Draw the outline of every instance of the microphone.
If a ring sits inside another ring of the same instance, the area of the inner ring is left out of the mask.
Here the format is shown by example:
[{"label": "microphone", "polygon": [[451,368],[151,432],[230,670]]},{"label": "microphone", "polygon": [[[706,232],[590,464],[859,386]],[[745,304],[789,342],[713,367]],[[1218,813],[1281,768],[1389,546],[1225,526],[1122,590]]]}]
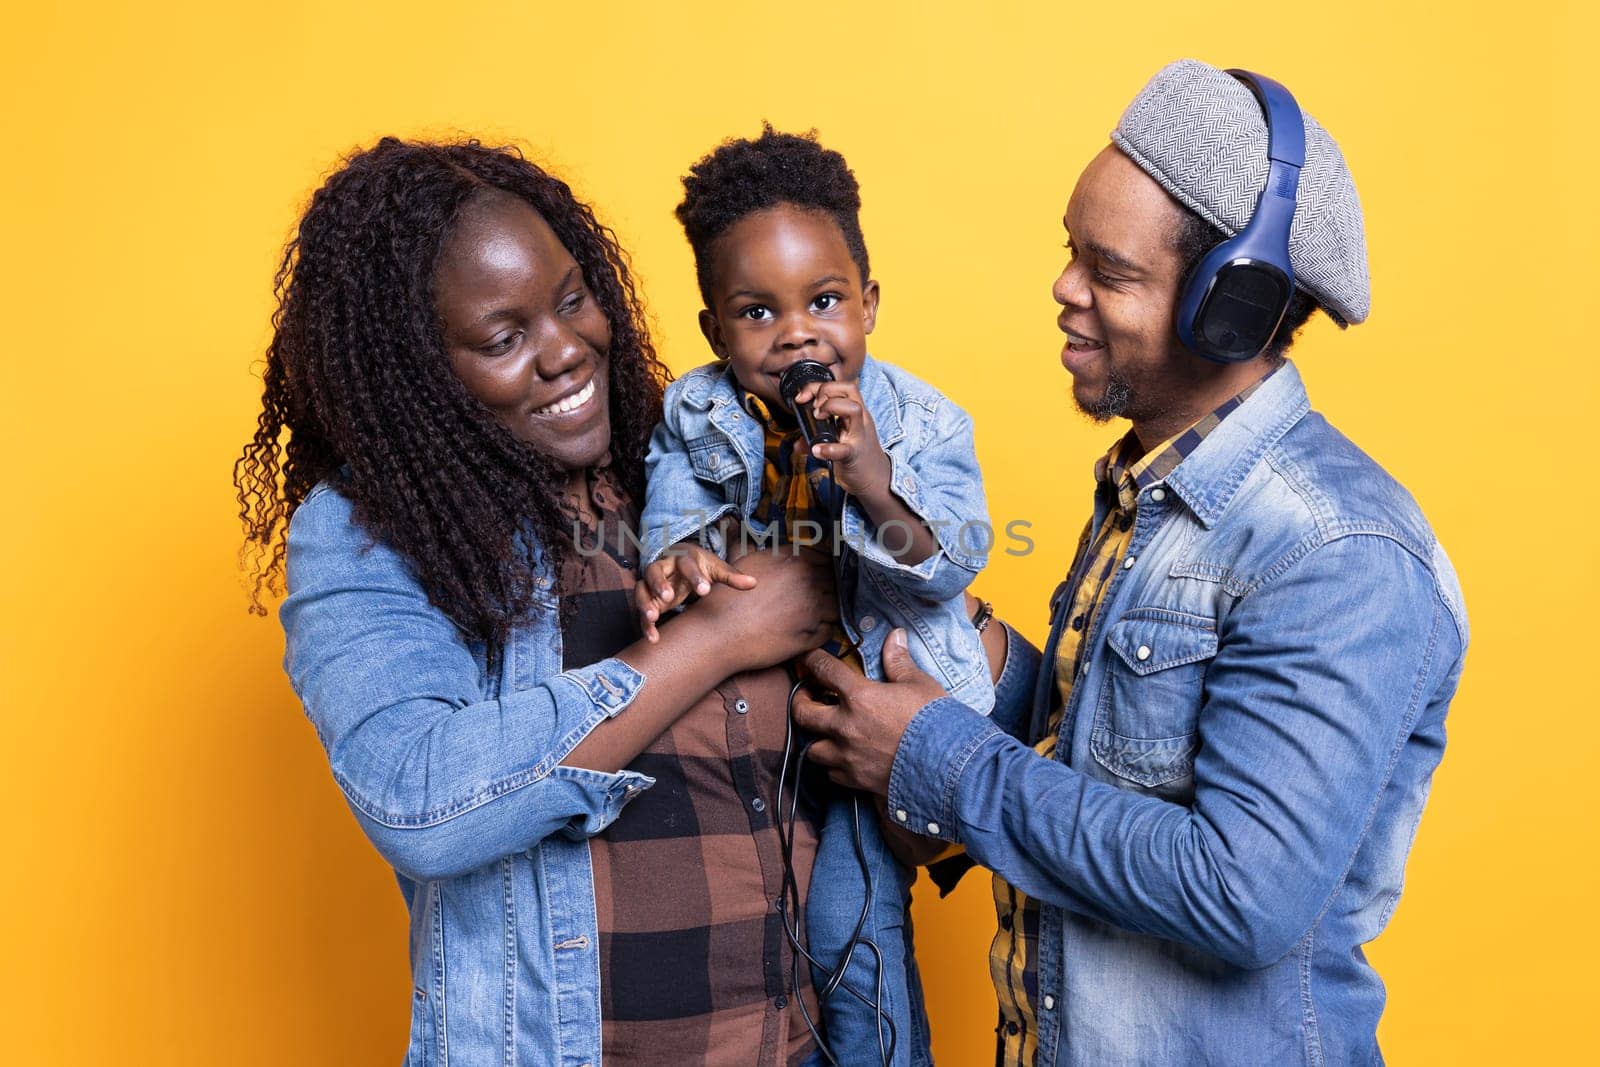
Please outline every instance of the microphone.
[{"label": "microphone", "polygon": [[839,440],[837,419],[829,417],[818,420],[814,415],[811,404],[796,404],[795,397],[806,385],[816,382],[826,382],[835,380],[831,369],[816,361],[807,359],[796,362],[784,371],[779,380],[779,391],[783,400],[793,413],[800,426],[808,448],[819,443],[834,443]]}]

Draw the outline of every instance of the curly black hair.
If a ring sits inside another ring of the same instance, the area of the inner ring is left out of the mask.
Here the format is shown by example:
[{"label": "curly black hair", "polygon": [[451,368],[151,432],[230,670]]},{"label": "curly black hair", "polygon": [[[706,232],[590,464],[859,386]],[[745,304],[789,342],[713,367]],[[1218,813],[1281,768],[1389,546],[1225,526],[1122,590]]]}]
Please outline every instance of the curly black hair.
[{"label": "curly black hair", "polygon": [[478,142],[418,143],[388,138],[354,154],[316,191],[276,270],[272,339],[265,358],[263,406],[254,435],[234,467],[234,484],[247,539],[240,557],[253,576],[251,607],[261,614],[263,591],[281,592],[288,522],[315,483],[329,478],[352,500],[359,522],[406,558],[434,604],[464,632],[498,646],[531,606],[534,575],[517,538],[530,530],[544,551],[546,568],[559,579],[573,547],[563,495],[567,475],[513,435],[455,378],[446,356],[432,292],[436,260],[465,204],[494,189],[519,197],[540,213],[576,260],[610,325],[611,468],[624,490],[642,495],[644,455],[669,373],[652,348],[642,305],[615,236],[565,184],[530,162],[515,147],[486,147]]},{"label": "curly black hair", "polygon": [[768,123],[756,139],[728,139],[692,166],[683,180],[685,198],[675,211],[694,253],[702,300],[710,307],[712,247],[719,236],[746,216],[782,204],[825,212],[837,223],[864,284],[870,277],[868,255],[859,220],[861,202],[857,180],[841,154],[820,146],[814,130],[802,135],[779,133]]},{"label": "curly black hair", "polygon": [[[1182,215],[1170,239],[1182,262],[1181,276],[1185,281],[1204,256],[1228,238],[1225,233],[1185,205],[1172,201]],[[1319,306],[1303,287],[1296,286],[1281,324],[1263,353],[1270,367],[1282,366],[1299,332]]]}]

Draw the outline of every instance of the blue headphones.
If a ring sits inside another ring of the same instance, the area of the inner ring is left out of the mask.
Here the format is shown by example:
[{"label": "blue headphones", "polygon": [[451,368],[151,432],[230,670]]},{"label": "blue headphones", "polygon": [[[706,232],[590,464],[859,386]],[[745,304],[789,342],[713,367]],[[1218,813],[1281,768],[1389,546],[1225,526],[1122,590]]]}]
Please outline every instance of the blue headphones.
[{"label": "blue headphones", "polygon": [[1220,363],[1236,363],[1255,358],[1269,345],[1282,322],[1296,287],[1289,252],[1290,227],[1295,213],[1298,181],[1306,157],[1302,114],[1292,94],[1282,84],[1256,73],[1234,69],[1227,71],[1253,91],[1265,114],[1268,131],[1269,170],[1265,187],[1246,228],[1202,257],[1186,281],[1177,305],[1176,328],[1183,345],[1205,358]]}]

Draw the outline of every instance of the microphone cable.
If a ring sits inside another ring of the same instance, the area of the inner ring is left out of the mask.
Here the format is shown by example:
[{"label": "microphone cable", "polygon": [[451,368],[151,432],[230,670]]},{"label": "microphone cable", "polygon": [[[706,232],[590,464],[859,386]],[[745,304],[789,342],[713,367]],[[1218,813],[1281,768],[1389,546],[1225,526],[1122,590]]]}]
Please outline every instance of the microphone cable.
[{"label": "microphone cable", "polygon": [[[817,995],[820,1008],[841,989],[872,1009],[876,1016],[878,1043],[882,1067],[890,1067],[899,1040],[894,1020],[883,1008],[883,952],[864,931],[873,903],[874,883],[862,836],[860,792],[850,791],[851,823],[854,848],[864,887],[863,906],[836,966],[831,967],[811,954],[801,923],[799,885],[794,873],[793,852],[803,769],[814,739],[801,745],[796,753],[796,729],[793,718],[794,699],[804,684],[790,666],[792,682],[786,705],[786,740],[780,770],[775,811],[782,863],[782,887],[778,904],[785,933],[793,951],[791,977],[800,1014],[828,1065],[842,1067],[806,1007],[799,983],[815,981],[813,971],[828,975]],[[838,551],[846,494],[836,483],[832,460],[825,462],[830,492],[825,504],[830,516],[830,552],[838,596],[842,612],[842,553]],[[865,949],[875,964],[875,990],[871,997],[844,980],[858,949]],[[785,824],[784,798],[792,762],[794,782]],[[860,649],[853,641],[841,649],[841,656]],[[806,459],[810,459],[810,438],[807,436]],[[802,465],[801,478],[807,473]]]}]

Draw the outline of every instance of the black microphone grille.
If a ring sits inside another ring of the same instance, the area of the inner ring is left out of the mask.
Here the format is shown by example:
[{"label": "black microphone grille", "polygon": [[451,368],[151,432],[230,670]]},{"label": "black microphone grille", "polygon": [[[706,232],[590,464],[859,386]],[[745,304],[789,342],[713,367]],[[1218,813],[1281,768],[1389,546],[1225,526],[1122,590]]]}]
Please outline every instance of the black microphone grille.
[{"label": "black microphone grille", "polygon": [[780,394],[786,403],[792,403],[793,399],[805,385],[815,382],[834,381],[834,375],[828,367],[814,360],[807,359],[799,361],[786,368],[780,377],[779,384]]}]

